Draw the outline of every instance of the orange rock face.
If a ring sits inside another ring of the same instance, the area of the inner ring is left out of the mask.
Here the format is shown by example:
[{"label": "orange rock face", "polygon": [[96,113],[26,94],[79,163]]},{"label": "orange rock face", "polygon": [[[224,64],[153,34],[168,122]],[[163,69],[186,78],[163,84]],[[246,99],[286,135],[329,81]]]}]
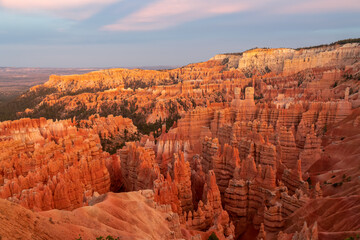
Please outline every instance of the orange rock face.
[{"label": "orange rock face", "polygon": [[106,117],[101,117],[98,115],[91,115],[88,120],[82,120],[79,122],[79,126],[83,128],[90,128],[94,129],[95,132],[99,134],[100,138],[105,139],[109,138],[113,138],[120,133],[123,134],[123,133],[125,129],[127,130],[127,134],[131,134],[136,132],[136,128],[133,124],[131,120],[131,119],[121,117],[123,116],[118,116],[114,117],[113,115],[109,115],[105,118]]},{"label": "orange rock face", "polygon": [[162,204],[170,204],[173,212],[177,213],[181,216],[183,211],[181,207],[181,203],[179,199],[179,192],[176,182],[172,181],[171,176],[168,174],[166,179],[165,180],[162,174],[159,179],[155,180],[154,185],[154,189],[155,193],[154,197],[154,201],[159,203]]},{"label": "orange rock face", "polygon": [[0,163],[0,173],[2,177],[0,191],[0,197],[19,203],[28,208],[36,210],[63,209],[69,210],[86,205],[89,198],[96,192],[101,194],[109,191],[110,183],[110,176],[105,164],[106,159],[109,158],[109,154],[102,151],[98,135],[92,131],[85,129],[77,129],[71,121],[63,121],[55,122],[41,118],[39,119],[23,119],[11,122],[3,122],[0,126],[0,131],[3,139],[0,143],[1,152]]},{"label": "orange rock face", "polygon": [[135,191],[143,189],[152,189],[154,180],[158,179],[160,176],[160,170],[156,162],[155,158],[155,154],[153,150],[149,148],[145,148],[140,146],[137,146],[136,143],[128,143],[123,149],[119,150],[118,155],[120,156],[121,166],[121,174],[123,181],[124,187],[126,191]]},{"label": "orange rock face", "polygon": [[[19,113],[19,116],[39,116],[54,113],[49,117],[74,120],[24,119],[0,123],[0,197],[37,211],[54,209],[73,210],[87,216],[87,210],[82,207],[101,200],[104,196],[98,196],[111,191],[142,191],[142,198],[131,192],[124,194],[132,213],[118,212],[133,219],[144,201],[154,209],[146,213],[149,218],[166,213],[167,223],[141,218],[136,226],[142,232],[122,235],[137,238],[141,234],[158,239],[207,239],[213,232],[221,239],[342,239],[359,234],[360,158],[360,111],[359,96],[360,84],[359,43],[352,43],[297,50],[291,49],[255,49],[239,54],[215,56],[212,60],[175,69],[162,71],[115,69],[98,71],[83,75],[63,76],[52,76],[46,84],[32,88],[30,92],[20,97],[37,96],[39,103]],[[64,222],[50,211],[39,214],[56,218],[62,230]],[[162,235],[151,235],[144,224],[158,229]],[[112,207],[105,205],[96,210],[101,212]],[[120,233],[112,227],[103,232]],[[47,88],[51,93],[45,96],[40,95]],[[90,230],[84,230],[87,236],[94,236]],[[67,218],[68,212],[59,212]],[[76,223],[81,220],[69,218]],[[1,233],[13,237],[9,232]],[[116,197],[109,200],[117,202]]]},{"label": "orange rock face", "polygon": [[75,239],[80,237],[83,239],[95,239],[101,236],[104,238],[109,235],[115,238],[134,239],[176,239],[183,238],[179,221],[179,217],[164,205],[158,205],[153,203],[153,191],[145,191],[126,193],[108,193],[94,200],[91,206],[78,208],[73,211],[67,211],[53,210],[41,212],[33,212],[19,205],[15,205],[0,198],[0,235],[8,239],[30,239],[34,237],[38,239]]}]

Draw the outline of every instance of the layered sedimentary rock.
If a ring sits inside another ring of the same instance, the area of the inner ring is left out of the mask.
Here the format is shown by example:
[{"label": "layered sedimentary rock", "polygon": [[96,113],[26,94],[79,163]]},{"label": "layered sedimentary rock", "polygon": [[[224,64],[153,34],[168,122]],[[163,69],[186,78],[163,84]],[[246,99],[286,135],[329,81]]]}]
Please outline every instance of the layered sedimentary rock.
[{"label": "layered sedimentary rock", "polygon": [[279,139],[280,151],[282,161],[286,167],[290,169],[294,169],[296,166],[297,161],[299,156],[299,152],[296,146],[295,139],[293,133],[291,129],[286,129],[286,127],[282,127],[281,126]]},{"label": "layered sedimentary rock", "polygon": [[107,158],[105,163],[107,168],[109,172],[111,184],[110,187],[110,191],[114,192],[118,192],[122,190],[123,188],[123,179],[121,169],[121,160],[119,156],[114,154],[109,158]]},{"label": "layered sedimentary rock", "polygon": [[59,88],[62,92],[70,91],[74,92],[81,89],[92,88],[96,87],[99,88],[115,88],[122,85],[139,81],[143,81],[150,85],[170,84],[180,79],[186,80],[207,79],[219,79],[232,77],[234,78],[243,76],[242,72],[234,71],[227,71],[221,72],[224,68],[220,61],[209,61],[203,63],[191,64],[184,67],[166,71],[146,70],[136,69],[132,70],[128,69],[113,69],[96,71],[82,75],[75,75],[61,76],[51,75],[49,81],[44,85]]},{"label": "layered sedimentary rock", "polygon": [[131,119],[127,118],[123,118],[122,116],[118,116],[114,117],[113,115],[109,115],[106,117],[101,117],[97,114],[95,115],[91,115],[88,119],[84,120],[80,120],[76,125],[82,128],[90,128],[97,132],[101,140],[102,145],[104,150],[111,153],[115,153],[117,148],[124,145],[128,141],[132,141],[138,139],[138,132]]},{"label": "layered sedimentary rock", "polygon": [[113,138],[117,135],[121,134],[122,135],[124,134],[125,128],[128,135],[132,134],[136,132],[137,130],[133,123],[130,119],[119,116],[114,117],[113,115],[110,115],[105,118],[106,117],[101,117],[98,115],[92,115],[86,120],[82,120],[79,122],[79,126],[85,128],[91,128],[95,130],[99,135],[102,139]]},{"label": "layered sedimentary rock", "polygon": [[221,193],[225,192],[225,190],[228,186],[229,182],[229,180],[233,178],[234,168],[235,170],[236,166],[240,164],[240,161],[238,149],[236,147],[232,147],[226,144],[224,146],[222,155],[218,158],[215,159],[214,166],[214,171],[216,175],[217,184],[219,187]]},{"label": "layered sedimentary rock", "polygon": [[213,139],[205,137],[204,141],[203,142],[202,152],[203,160],[202,162],[203,168],[206,171],[215,169],[214,168],[215,162],[219,162],[220,160],[220,152],[218,139]]},{"label": "layered sedimentary rock", "polygon": [[203,160],[199,155],[195,155],[193,158],[191,165],[190,165],[192,170],[191,175],[191,181],[192,195],[194,208],[196,209],[198,206],[199,201],[202,200],[203,194],[204,185],[205,185],[206,176],[201,163]]},{"label": "layered sedimentary rock", "polygon": [[319,238],[318,231],[317,222],[315,222],[312,228],[308,227],[306,221],[305,222],[300,232],[296,231],[295,234],[288,234],[281,232],[278,235],[276,239],[279,240],[291,239],[292,240],[300,240],[305,239],[314,240],[318,240]]},{"label": "layered sedimentary rock", "polygon": [[[251,118],[254,113],[254,106],[248,98],[251,93],[251,88],[246,93],[245,86],[253,85],[255,92],[255,98],[261,101],[266,100],[271,101],[280,95],[284,96],[275,103],[288,109],[292,100],[328,101],[334,99],[342,99],[347,88],[350,88],[348,97],[335,109],[338,121],[349,113],[352,105],[356,104],[355,93],[358,89],[356,82],[360,66],[358,62],[359,43],[351,43],[296,50],[290,49],[256,49],[237,55],[222,55],[216,57],[212,60],[166,71],[117,69],[103,70],[81,75],[57,76],[51,76],[49,81],[44,85],[35,87],[21,98],[25,100],[37,95],[42,101],[26,109],[18,109],[22,116],[36,116],[54,113],[57,118],[82,117],[84,111],[105,115],[118,113],[122,104],[127,105],[128,101],[137,100],[134,108],[138,114],[142,113],[149,122],[154,122],[161,119],[168,118],[171,113],[167,111],[167,105],[171,102],[179,103],[177,108],[180,112],[192,110],[197,106],[208,107],[212,105],[228,103],[241,101],[246,108],[238,106],[241,113],[239,117]],[[281,118],[288,128],[300,120],[301,109],[296,109],[292,114]],[[325,60],[328,56],[332,60]],[[50,93],[44,97],[44,93]],[[274,111],[274,115],[280,112]]]},{"label": "layered sedimentary rock", "polygon": [[154,181],[154,201],[161,204],[167,204],[171,205],[171,207],[172,211],[179,214],[181,216],[183,212],[179,198],[179,193],[177,184],[171,178],[170,174],[168,174],[166,178],[166,180],[162,174],[160,178]]},{"label": "layered sedimentary rock", "polygon": [[178,189],[179,195],[180,204],[183,211],[187,212],[193,209],[192,200],[191,178],[191,170],[189,162],[185,161],[183,152],[179,152],[178,154],[174,154],[174,165],[173,169],[174,181],[175,182]]},{"label": "layered sedimentary rock", "polygon": [[195,153],[200,153],[202,148],[200,139],[204,137],[209,135],[210,129],[208,127],[212,119],[214,112],[214,110],[210,108],[195,108],[197,109],[187,114],[178,122],[177,133],[182,139],[189,138],[190,143],[192,147],[195,151]]},{"label": "layered sedimentary rock", "polygon": [[246,72],[252,72],[255,70],[261,73],[271,72],[289,74],[301,71],[305,69],[319,67],[326,67],[343,66],[352,64],[354,60],[359,58],[360,52],[358,47],[359,43],[351,43],[353,44],[337,45],[319,48],[307,49],[302,49],[298,50],[282,48],[276,49],[256,49],[247,51],[242,54],[230,56],[225,54],[216,56],[212,59],[217,60],[230,59],[229,64],[234,67],[242,70]]},{"label": "layered sedimentary rock", "polygon": [[[213,232],[221,239],[343,239],[358,234],[359,172],[359,94],[360,84],[359,43],[338,44],[306,49],[255,49],[239,54],[217,56],[212,60],[171,70],[158,71],[117,69],[105,70],[77,76],[52,76],[46,84],[35,87],[21,97],[19,101],[36,100],[28,109],[18,109],[18,116],[45,116],[56,119],[74,119],[54,122],[43,118],[0,123],[0,196],[35,210],[46,210],[54,208],[71,210],[97,201],[98,195],[110,191],[130,191],[153,188],[154,193],[147,191],[147,202],[154,205],[158,210],[165,211],[174,236],[189,239],[207,239]],[[131,198],[133,205],[139,204],[138,199]],[[180,227],[183,236],[178,235]]]},{"label": "layered sedimentary rock", "polygon": [[155,148],[157,157],[157,161],[163,174],[166,174],[169,168],[172,168],[173,162],[173,155],[178,153],[180,151],[184,154],[184,159],[188,160],[191,159],[192,155],[192,148],[190,144],[189,140],[184,141],[180,139],[179,139],[177,135],[173,135],[170,133],[166,134],[164,134],[160,136],[156,144]]},{"label": "layered sedimentary rock", "polygon": [[257,240],[266,240],[266,231],[264,230],[264,226],[262,223],[260,229],[258,236],[257,235]]},{"label": "layered sedimentary rock", "polygon": [[158,179],[160,176],[160,170],[156,162],[155,155],[153,149],[139,146],[138,147],[136,143],[132,142],[131,143],[127,143],[125,147],[119,150],[117,154],[119,155],[121,163],[121,173],[123,181],[124,187],[127,191],[135,191],[145,189],[152,189],[154,180]]},{"label": "layered sedimentary rock", "polygon": [[105,238],[108,236],[130,239],[178,239],[183,237],[178,215],[171,212],[171,208],[163,205],[155,204],[153,200],[153,191],[146,191],[125,193],[109,193],[97,199],[94,199],[94,203],[87,207],[81,207],[72,211],[65,211],[53,210],[41,212],[33,212],[21,206],[13,204],[0,198],[0,234],[3,238],[10,239],[73,239],[79,238],[86,239],[95,239],[101,237]]},{"label": "layered sedimentary rock", "polygon": [[285,169],[283,173],[282,180],[285,185],[289,190],[292,193],[294,193],[296,189],[300,189],[304,192],[307,193],[308,191],[308,183],[303,180],[302,175],[301,164],[301,160],[297,160],[297,165],[295,169]]},{"label": "layered sedimentary rock", "polygon": [[189,212],[186,217],[186,224],[187,228],[197,230],[214,229],[222,235],[224,235],[228,239],[233,239],[234,233],[235,228],[230,220],[227,212],[223,210],[221,203],[221,198],[219,189],[216,183],[216,179],[215,174],[211,169],[207,175],[207,179],[204,188],[202,201],[201,199],[199,203],[197,211]]},{"label": "layered sedimentary rock", "polygon": [[235,115],[235,120],[240,121],[248,121],[253,119],[256,112],[256,109],[254,99],[254,88],[252,87],[247,87],[245,90],[245,99],[243,100],[240,99],[240,90],[239,88],[235,88],[234,92],[235,98],[231,103],[231,110],[233,115]]},{"label": "layered sedimentary rock", "polygon": [[[180,162],[177,155],[175,155],[174,180],[172,180],[170,174],[168,174],[166,179],[162,176],[154,182],[155,195],[154,200],[159,203],[164,204],[169,204],[174,212],[177,212],[180,216],[181,222],[185,224],[186,228],[190,230],[205,231],[208,229],[216,230],[217,234],[227,237],[229,239],[233,239],[234,233],[234,227],[229,218],[227,212],[223,210],[221,203],[221,197],[219,189],[216,183],[215,174],[211,169],[206,176],[206,181],[203,182],[201,198],[197,203],[196,210],[188,207],[193,205],[186,197],[189,193],[187,185],[188,182],[187,173],[182,170],[187,170],[187,162],[181,159],[181,152],[180,155]],[[197,179],[191,178],[195,181]]]},{"label": "layered sedimentary rock", "polygon": [[[173,168],[168,171],[166,179],[165,180],[162,174],[154,183],[155,195],[155,201],[164,204],[171,204],[173,211],[181,214],[193,210],[192,182],[191,181],[192,177],[191,172],[190,163],[184,159],[184,154],[180,152],[173,155]],[[171,174],[173,177],[172,179]]]},{"label": "layered sedimentary rock", "polygon": [[110,176],[104,162],[110,157],[108,153],[102,151],[98,135],[91,130],[83,129],[77,129],[71,121],[63,121],[55,122],[41,118],[39,119],[23,119],[11,122],[1,122],[0,129],[2,140],[0,144],[1,151],[0,162],[0,172],[1,178],[0,197],[12,200],[30,209],[41,210],[48,210],[53,208],[70,210],[87,204],[88,199],[96,192],[101,194],[110,191]]},{"label": "layered sedimentary rock", "polygon": [[268,140],[268,138],[266,138],[266,142],[264,141],[256,145],[256,156],[255,154],[256,163],[263,165],[268,165],[274,168],[278,167],[277,166],[277,153],[275,145],[271,144]]}]

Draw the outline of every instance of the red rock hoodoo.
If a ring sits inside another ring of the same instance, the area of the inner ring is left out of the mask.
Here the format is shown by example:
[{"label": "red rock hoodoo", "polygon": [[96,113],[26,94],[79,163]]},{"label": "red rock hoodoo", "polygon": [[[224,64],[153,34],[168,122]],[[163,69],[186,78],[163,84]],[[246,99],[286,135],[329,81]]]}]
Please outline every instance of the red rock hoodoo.
[{"label": "red rock hoodoo", "polygon": [[[99,226],[99,233],[134,239],[208,239],[213,232],[219,239],[260,239],[264,240],[335,239],[356,238],[360,233],[360,94],[360,43],[347,43],[298,50],[290,49],[253,49],[240,54],[220,54],[208,61],[170,70],[109,69],[81,75],[53,76],[43,85],[34,87],[19,99],[37,96],[38,101],[32,106],[17,113],[18,118],[45,116],[50,118],[26,119],[0,122],[0,199],[0,225],[11,226],[13,219],[10,215],[15,213],[29,218],[28,222],[18,221],[14,226],[25,229],[14,234],[14,228],[0,228],[0,238],[26,238],[33,235],[59,238],[60,232],[69,237],[70,231],[79,231],[85,237],[97,237],[91,226]],[[43,225],[35,232],[35,220]],[[89,217],[89,221],[84,222],[80,218]],[[51,93],[43,96],[44,89]],[[107,193],[111,191],[129,193]]]}]

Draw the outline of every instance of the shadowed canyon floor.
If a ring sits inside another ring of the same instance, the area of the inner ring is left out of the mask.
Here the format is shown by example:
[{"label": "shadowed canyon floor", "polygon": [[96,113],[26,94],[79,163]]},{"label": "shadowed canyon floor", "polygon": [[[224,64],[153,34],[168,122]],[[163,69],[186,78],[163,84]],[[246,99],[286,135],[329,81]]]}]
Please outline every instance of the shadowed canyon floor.
[{"label": "shadowed canyon floor", "polygon": [[310,240],[360,238],[360,40],[350,40],[329,45],[300,49],[253,49],[243,53],[217,55],[208,61],[170,70],[113,69],[97,71],[81,75],[53,76],[46,83],[34,87],[14,100],[1,110],[0,134],[0,199],[0,236],[4,239],[77,239],[94,239],[110,235],[122,239],[211,239],[215,234],[219,239]]}]

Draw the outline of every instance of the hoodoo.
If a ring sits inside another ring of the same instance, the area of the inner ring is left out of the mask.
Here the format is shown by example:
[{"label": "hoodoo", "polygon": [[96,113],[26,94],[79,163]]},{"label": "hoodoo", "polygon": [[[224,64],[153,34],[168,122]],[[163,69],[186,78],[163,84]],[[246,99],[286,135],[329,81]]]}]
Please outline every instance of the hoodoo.
[{"label": "hoodoo", "polygon": [[44,84],[33,87],[14,101],[16,107],[5,122],[0,122],[0,227],[0,239],[74,239],[78,237],[88,239],[109,235],[123,239],[227,239],[296,240],[355,239],[360,233],[360,94],[360,42],[353,41],[302,49],[254,49],[238,54],[220,54],[207,61],[169,70],[114,69],[97,71],[81,75],[53,76]]}]

